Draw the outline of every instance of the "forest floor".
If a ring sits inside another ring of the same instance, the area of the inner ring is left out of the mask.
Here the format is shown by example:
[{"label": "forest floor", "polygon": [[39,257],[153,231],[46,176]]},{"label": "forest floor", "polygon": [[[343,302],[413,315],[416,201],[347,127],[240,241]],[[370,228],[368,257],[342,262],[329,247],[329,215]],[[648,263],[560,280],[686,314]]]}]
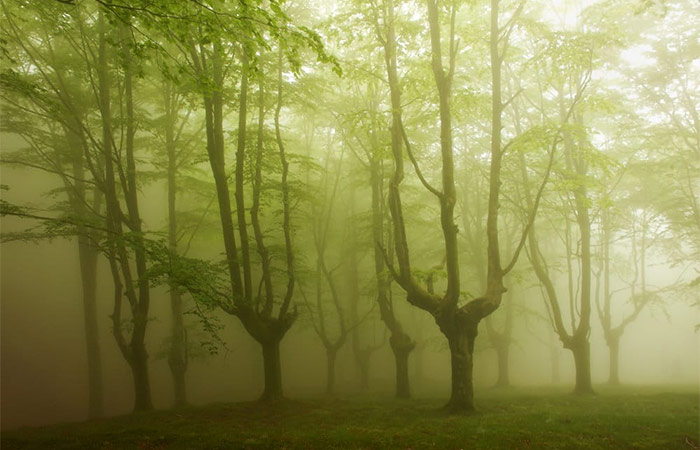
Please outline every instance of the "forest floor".
[{"label": "forest floor", "polygon": [[668,386],[611,388],[599,386],[596,395],[572,395],[562,388],[513,388],[480,390],[477,394],[477,412],[463,416],[447,415],[441,408],[441,400],[397,400],[366,395],[362,396],[291,400],[272,405],[253,402],[214,405],[135,414],[80,423],[11,430],[0,434],[1,449],[137,449],[141,450],[190,449],[391,449],[652,449],[656,450],[673,449],[698,450],[700,437],[699,398],[697,388]]}]

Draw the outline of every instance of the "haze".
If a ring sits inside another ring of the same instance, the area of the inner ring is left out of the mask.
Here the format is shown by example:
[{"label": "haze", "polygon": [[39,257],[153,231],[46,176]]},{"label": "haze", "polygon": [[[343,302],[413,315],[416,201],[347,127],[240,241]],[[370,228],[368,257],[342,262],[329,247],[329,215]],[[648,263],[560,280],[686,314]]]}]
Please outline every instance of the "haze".
[{"label": "haze", "polygon": [[3,430],[198,405],[261,400],[273,404],[284,399],[440,399],[451,413],[473,412],[490,401],[479,397],[495,388],[538,394],[554,388],[585,395],[625,386],[689,391],[696,400],[700,370],[700,122],[698,115],[700,68],[700,6],[697,2],[599,1],[474,1],[199,2],[3,1],[0,26],[2,123],[1,146],[1,401]]}]

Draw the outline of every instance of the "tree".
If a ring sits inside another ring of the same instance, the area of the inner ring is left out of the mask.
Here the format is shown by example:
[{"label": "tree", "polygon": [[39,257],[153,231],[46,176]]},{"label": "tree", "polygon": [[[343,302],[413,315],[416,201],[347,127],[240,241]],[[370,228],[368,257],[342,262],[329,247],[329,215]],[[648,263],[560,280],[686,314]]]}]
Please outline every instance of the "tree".
[{"label": "tree", "polygon": [[[334,175],[334,179],[330,179],[333,174],[329,169],[330,162],[330,154],[326,155],[325,169],[322,178],[321,197],[316,205],[312,208],[313,234],[313,240],[316,251],[316,271],[315,276],[316,290],[316,300],[315,307],[316,317],[312,317],[314,329],[322,342],[325,349],[327,361],[327,373],[326,394],[333,394],[335,387],[335,371],[337,352],[344,346],[351,331],[357,325],[348,323],[345,308],[342,304],[334,274],[335,270],[342,266],[342,262],[333,269],[329,269],[326,260],[326,252],[329,241],[333,208],[335,206],[344,152],[341,151]],[[337,327],[335,340],[331,335],[326,319],[327,311],[323,301],[324,295],[323,284],[327,285],[334,313],[337,319]],[[332,143],[329,148],[333,148]]]},{"label": "tree", "polygon": [[[24,41],[23,49],[46,84],[46,90],[55,97],[59,114],[52,117],[66,129],[69,144],[82,159],[74,159],[78,174],[87,169],[89,177],[80,175],[80,179],[91,179],[105,202],[104,225],[96,229],[103,231],[99,248],[107,255],[114,283],[114,311],[112,317],[113,334],[120,350],[132,370],[136,410],[152,409],[145,340],[150,300],[150,290],[143,230],[139,209],[135,137],[137,130],[134,90],[138,61],[133,58],[133,50],[139,46],[128,33],[129,15],[121,15],[111,30],[104,11],[87,7],[55,5],[30,9],[48,24],[59,26],[65,38],[55,42],[52,35],[36,36],[47,51],[39,51],[35,43]],[[4,6],[4,11],[13,34],[19,36],[18,18]],[[128,327],[122,320],[122,302],[125,295],[128,301],[131,314]],[[70,61],[57,58],[57,47],[74,57],[75,66],[61,65]],[[124,87],[117,97],[111,89],[114,80]],[[90,88],[81,92],[72,85],[79,80]],[[93,129],[95,123],[100,124],[102,139],[97,138]],[[78,228],[90,240],[98,235]],[[115,115],[112,107],[117,101],[119,114]],[[88,346],[95,344],[89,337]],[[88,268],[95,262],[86,262]],[[88,255],[86,261],[96,257]]]},{"label": "tree", "polygon": [[[3,122],[6,131],[20,135],[30,147],[3,157],[3,164],[15,164],[59,176],[68,202],[67,206],[56,219],[45,217],[45,232],[24,234],[25,238],[50,238],[59,233],[77,237],[84,319],[88,380],[88,416],[92,418],[100,417],[103,413],[102,369],[96,308],[97,300],[97,266],[100,242],[103,236],[100,224],[104,197],[95,180],[86,173],[86,161],[81,133],[82,121],[95,110],[86,100],[89,96],[86,90],[79,87],[84,74],[68,68],[84,66],[79,53],[71,51],[64,40],[50,36],[48,30],[58,25],[65,31],[72,31],[70,24],[56,22],[55,5],[29,10],[35,14],[31,28],[18,25],[27,21],[29,16],[3,3],[5,21],[2,30],[6,45],[12,44],[14,52],[9,67],[2,73],[2,90],[6,118]],[[25,69],[29,63],[40,69],[33,73]],[[26,40],[27,34],[32,34],[38,41]],[[17,237],[5,236],[3,240]],[[46,44],[40,47],[36,41]]]},{"label": "tree", "polygon": [[[392,220],[398,269],[390,266],[394,278],[406,293],[408,302],[431,314],[447,339],[451,357],[452,378],[451,397],[446,408],[456,412],[473,411],[473,383],[472,378],[474,343],[479,322],[498,308],[505,290],[503,282],[505,276],[514,266],[524,243],[524,238],[534,219],[542,188],[538,193],[523,234],[509,263],[502,266],[499,239],[498,211],[501,186],[501,165],[504,152],[501,144],[502,112],[507,102],[503,102],[500,84],[501,67],[507,46],[508,31],[520,13],[517,9],[503,29],[499,24],[498,0],[491,3],[490,54],[492,82],[492,103],[489,187],[486,225],[487,251],[485,288],[483,295],[460,305],[460,274],[457,228],[454,222],[454,210],[456,198],[454,153],[452,135],[451,97],[458,45],[455,36],[455,21],[458,5],[452,2],[444,7],[432,0],[428,4],[428,19],[431,47],[431,65],[439,100],[441,182],[441,189],[434,188],[423,176],[418,163],[413,154],[410,141],[402,122],[401,92],[397,74],[396,40],[392,26],[394,7],[392,1],[384,2],[383,29],[379,28],[378,36],[384,47],[387,72],[391,94],[391,108],[392,112],[391,139],[395,168],[389,188],[389,204]],[[417,175],[424,187],[437,198],[440,208],[440,225],[444,242],[447,284],[444,295],[438,296],[417,283],[411,269],[408,244],[399,188],[404,177],[403,162],[403,146]],[[441,15],[446,8],[449,19],[447,69],[442,58]]]}]

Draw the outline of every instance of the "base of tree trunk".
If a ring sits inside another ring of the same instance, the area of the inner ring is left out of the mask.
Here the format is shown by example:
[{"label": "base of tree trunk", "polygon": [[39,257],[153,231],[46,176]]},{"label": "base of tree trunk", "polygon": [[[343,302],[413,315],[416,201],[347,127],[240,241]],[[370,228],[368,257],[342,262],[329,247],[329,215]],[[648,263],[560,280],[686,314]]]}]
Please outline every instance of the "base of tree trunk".
[{"label": "base of tree trunk", "polygon": [[609,375],[608,384],[611,385],[616,386],[620,385],[619,370],[619,339],[612,338],[608,341],[609,353]]},{"label": "base of tree trunk", "polygon": [[327,366],[327,376],[326,391],[326,395],[333,395],[335,387],[335,377],[336,353],[335,349],[326,348]]},{"label": "base of tree trunk", "polygon": [[477,333],[476,324],[467,322],[464,317],[453,317],[454,323],[451,327],[441,327],[448,340],[451,363],[451,394],[450,399],[445,407],[450,413],[470,413],[474,411],[473,392],[473,357],[474,343]]},{"label": "base of tree trunk", "polygon": [[90,419],[103,417],[103,389],[101,355],[99,341],[96,290],[98,249],[91,244],[87,236],[81,233],[78,238],[79,255],[81,274],[86,350],[88,373],[88,392],[89,396],[88,409],[88,415]]},{"label": "base of tree trunk", "polygon": [[507,344],[502,347],[496,349],[497,353],[498,361],[498,377],[494,387],[501,388],[508,387],[510,386],[509,367],[509,350]]},{"label": "base of tree trunk", "polygon": [[579,394],[594,394],[594,391],[592,387],[590,362],[590,344],[588,341],[584,341],[570,347],[574,357],[576,373],[576,382],[574,390],[574,393]]},{"label": "base of tree trunk", "polygon": [[399,398],[406,399],[411,398],[409,377],[408,370],[408,359],[411,352],[415,348],[415,343],[405,334],[393,334],[390,339],[390,344],[395,357],[396,367],[396,397]]},{"label": "base of tree trunk", "polygon": [[261,343],[263,352],[264,374],[264,390],[259,400],[264,401],[276,401],[284,399],[282,387],[280,351],[280,340],[272,340],[267,342]]},{"label": "base of tree trunk", "polygon": [[147,358],[145,354],[145,350],[143,350],[140,355],[135,356],[130,362],[134,384],[134,411],[145,411],[152,410],[153,406],[151,397]]},{"label": "base of tree trunk", "polygon": [[360,389],[364,391],[368,391],[370,386],[369,381],[369,366],[368,361],[366,364],[360,367]]},{"label": "base of tree trunk", "polygon": [[362,349],[356,357],[356,361],[359,372],[360,389],[363,391],[369,390],[369,376],[370,358],[372,353],[372,349]]},{"label": "base of tree trunk", "polygon": [[177,408],[188,406],[186,391],[185,371],[177,366],[171,365],[171,373],[173,378],[174,402],[174,407]]}]

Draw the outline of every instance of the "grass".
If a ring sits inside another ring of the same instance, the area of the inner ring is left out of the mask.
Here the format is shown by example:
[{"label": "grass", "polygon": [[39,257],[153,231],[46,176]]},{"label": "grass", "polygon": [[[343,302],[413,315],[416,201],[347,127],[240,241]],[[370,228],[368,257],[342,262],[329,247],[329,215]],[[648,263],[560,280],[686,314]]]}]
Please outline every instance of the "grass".
[{"label": "grass", "polygon": [[274,406],[252,402],[192,407],[174,411],[156,411],[81,423],[5,431],[0,436],[1,449],[138,449],[142,450],[179,449],[396,449],[676,449],[699,450],[698,388],[631,387],[615,389],[600,387],[597,395],[576,396],[559,389],[548,388],[489,390],[477,394],[478,412],[464,416],[453,416],[443,413],[440,400],[417,400],[399,401],[388,398],[360,397],[285,401]]}]

